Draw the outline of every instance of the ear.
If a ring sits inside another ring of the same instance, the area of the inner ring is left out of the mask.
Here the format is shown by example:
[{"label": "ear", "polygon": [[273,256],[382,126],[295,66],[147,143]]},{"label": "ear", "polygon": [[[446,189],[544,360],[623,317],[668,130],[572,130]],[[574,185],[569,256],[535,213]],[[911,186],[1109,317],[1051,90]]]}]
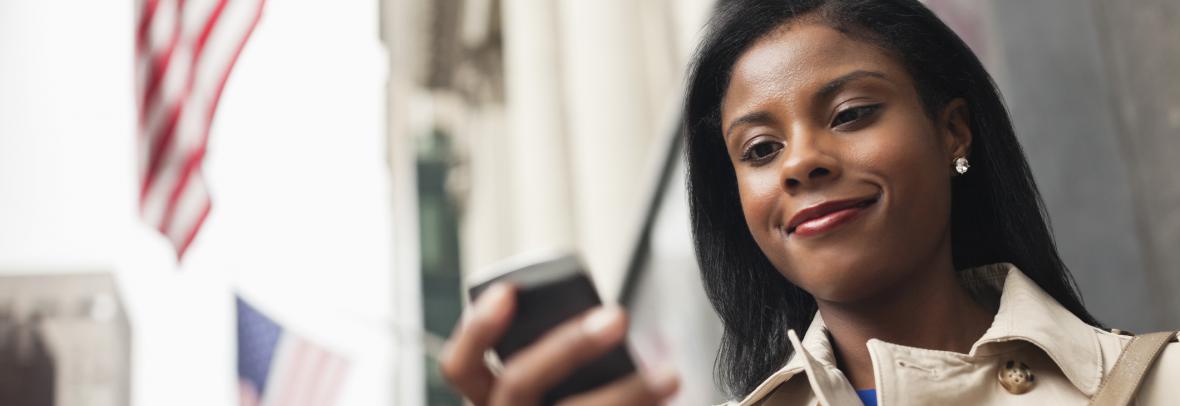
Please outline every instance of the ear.
[{"label": "ear", "polygon": [[961,98],[955,98],[946,104],[939,116],[937,129],[945,150],[949,155],[945,161],[950,162],[959,157],[969,157],[973,136],[970,125],[970,119],[968,106],[965,100]]}]

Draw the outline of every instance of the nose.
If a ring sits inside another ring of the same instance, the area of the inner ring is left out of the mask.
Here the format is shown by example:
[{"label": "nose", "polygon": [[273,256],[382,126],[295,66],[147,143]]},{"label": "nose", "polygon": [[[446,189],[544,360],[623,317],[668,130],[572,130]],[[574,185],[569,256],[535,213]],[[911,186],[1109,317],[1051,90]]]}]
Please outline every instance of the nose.
[{"label": "nose", "polygon": [[834,155],[825,149],[815,137],[796,137],[795,141],[788,144],[784,152],[788,154],[782,165],[780,177],[780,183],[786,192],[795,193],[801,190],[818,187],[839,177],[841,171],[839,161]]}]

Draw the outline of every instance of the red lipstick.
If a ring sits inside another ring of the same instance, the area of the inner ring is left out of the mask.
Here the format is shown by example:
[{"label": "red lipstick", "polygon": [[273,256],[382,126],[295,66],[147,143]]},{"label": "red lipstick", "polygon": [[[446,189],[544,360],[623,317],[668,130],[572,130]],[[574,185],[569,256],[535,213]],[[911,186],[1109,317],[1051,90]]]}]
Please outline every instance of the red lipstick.
[{"label": "red lipstick", "polygon": [[822,202],[798,211],[789,221],[787,227],[787,234],[802,237],[817,235],[829,231],[858,217],[866,208],[877,202],[879,195],[868,197]]}]

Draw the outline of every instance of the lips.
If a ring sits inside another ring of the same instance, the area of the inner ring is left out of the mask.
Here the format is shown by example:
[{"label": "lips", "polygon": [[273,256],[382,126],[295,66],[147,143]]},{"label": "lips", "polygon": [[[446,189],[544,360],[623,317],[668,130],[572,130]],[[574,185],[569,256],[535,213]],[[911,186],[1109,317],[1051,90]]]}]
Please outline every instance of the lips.
[{"label": "lips", "polygon": [[847,222],[855,218],[866,208],[876,203],[880,196],[875,194],[865,197],[823,202],[798,211],[787,223],[787,234],[792,235],[805,236],[823,233]]}]

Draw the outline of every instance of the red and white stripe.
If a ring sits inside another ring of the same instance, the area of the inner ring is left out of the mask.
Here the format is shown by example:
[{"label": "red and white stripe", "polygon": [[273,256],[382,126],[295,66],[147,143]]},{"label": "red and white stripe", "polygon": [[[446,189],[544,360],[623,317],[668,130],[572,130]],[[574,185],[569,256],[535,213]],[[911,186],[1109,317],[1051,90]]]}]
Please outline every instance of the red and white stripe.
[{"label": "red and white stripe", "polygon": [[330,406],[334,404],[350,367],[348,361],[342,357],[312,342],[286,333],[280,340],[272,364],[261,406]]},{"label": "red and white stripe", "polygon": [[141,217],[168,238],[175,247],[178,258],[183,255],[195,237],[211,208],[211,202],[201,170],[209,134],[220,97],[234,65],[252,31],[259,21],[265,0],[139,0],[137,9],[136,46],[136,93],[139,106],[139,160]]}]

